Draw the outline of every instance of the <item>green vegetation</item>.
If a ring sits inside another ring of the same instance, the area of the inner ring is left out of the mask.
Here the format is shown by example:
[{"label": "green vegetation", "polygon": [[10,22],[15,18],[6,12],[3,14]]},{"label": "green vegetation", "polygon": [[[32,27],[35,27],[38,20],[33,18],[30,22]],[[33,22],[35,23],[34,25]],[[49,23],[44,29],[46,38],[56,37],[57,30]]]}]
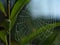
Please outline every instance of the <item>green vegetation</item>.
[{"label": "green vegetation", "polygon": [[[10,2],[9,2],[10,0],[7,0],[8,4],[7,4],[7,7],[8,7],[7,12],[6,12],[6,9],[5,9],[6,7],[3,4],[2,2],[0,2],[0,10],[2,12],[5,18],[2,17],[2,19],[0,19],[0,20],[2,20],[2,22],[0,23],[0,26],[2,29],[0,29],[1,31],[0,31],[0,38],[7,45],[8,45],[8,42],[10,44],[9,42],[10,42],[9,37],[10,37],[10,35],[13,35],[11,36],[11,45],[26,45],[26,44],[33,44],[33,41],[35,45],[40,45],[41,44],[41,45],[51,45],[52,43],[55,39],[56,38],[57,34],[53,29],[58,26],[60,26],[60,22],[56,22],[56,23],[49,23],[49,24],[44,23],[41,21],[39,23],[43,23],[43,25],[37,23],[39,26],[36,25],[36,20],[34,21],[31,16],[30,16],[31,14],[29,14],[29,11],[28,11],[23,8],[26,6],[26,4],[28,4],[29,0],[18,0],[14,3],[14,5],[12,6],[12,9],[10,9]],[[18,28],[18,31],[20,31],[18,35],[16,33],[15,31],[16,31],[16,28],[15,29],[17,22],[21,23],[22,18],[20,16],[28,16],[24,18],[24,17],[23,17],[24,20],[23,20],[23,23],[22,24],[19,24],[19,28]],[[2,19],[4,19],[3,21]],[[23,30],[22,28],[24,28]],[[36,41],[35,43],[34,41]],[[2,14],[0,15],[1,16]],[[12,10],[10,11],[10,10]],[[28,18],[26,19],[26,18]],[[15,37],[16,36],[16,38]],[[16,40],[16,39],[18,39]],[[24,9],[24,10],[23,9]],[[11,14],[10,14],[11,13]],[[19,20],[18,19],[19,19]],[[20,20],[21,19],[21,20]],[[20,20],[20,21],[19,20]],[[24,27],[25,26],[25,27]],[[21,31],[22,30],[22,31]],[[26,32],[25,31],[26,31]],[[24,33],[25,32],[25,33]],[[15,34],[16,34],[16,35]],[[31,42],[32,41],[32,42]]]}]

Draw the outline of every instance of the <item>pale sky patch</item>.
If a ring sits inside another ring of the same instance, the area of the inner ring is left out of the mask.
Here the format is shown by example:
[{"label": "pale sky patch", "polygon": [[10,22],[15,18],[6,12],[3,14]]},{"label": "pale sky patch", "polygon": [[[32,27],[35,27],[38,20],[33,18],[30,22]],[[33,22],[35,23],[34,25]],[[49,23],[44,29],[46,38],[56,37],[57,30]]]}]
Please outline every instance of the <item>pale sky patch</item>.
[{"label": "pale sky patch", "polygon": [[32,15],[36,17],[36,16],[45,15],[43,16],[48,16],[51,15],[49,16],[58,17],[56,18],[60,17],[60,0],[31,0],[30,5]]}]

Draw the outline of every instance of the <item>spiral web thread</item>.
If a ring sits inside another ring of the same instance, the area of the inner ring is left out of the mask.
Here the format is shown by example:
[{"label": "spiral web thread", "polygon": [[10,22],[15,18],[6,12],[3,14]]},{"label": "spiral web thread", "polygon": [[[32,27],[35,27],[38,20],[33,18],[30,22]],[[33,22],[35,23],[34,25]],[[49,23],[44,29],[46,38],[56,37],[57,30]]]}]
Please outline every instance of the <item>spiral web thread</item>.
[{"label": "spiral web thread", "polygon": [[[16,26],[15,26],[16,30],[15,30],[15,39],[16,41],[20,41],[21,38],[25,36],[26,36],[32,33],[34,30],[32,30],[31,26],[30,26],[31,22],[30,23],[28,19],[30,18],[29,15],[28,15],[29,13],[27,11],[24,10],[22,11],[23,13],[18,16],[18,18],[17,18]],[[56,19],[53,19],[53,17],[52,16],[50,16],[50,20],[48,20],[46,23],[45,19],[40,19],[39,22],[38,21],[34,22],[34,26],[35,26],[35,28],[37,28],[46,25],[46,24],[50,24],[50,23],[56,23]],[[40,43],[42,43],[43,42],[43,40],[46,40],[51,34],[53,34],[53,31],[54,29],[50,29],[50,30],[48,29],[45,31],[44,32],[41,32],[41,34],[39,35],[36,38],[39,38],[39,40],[42,41]],[[26,22],[28,23],[28,26],[27,25]],[[31,40],[31,42],[35,39]],[[33,43],[33,45],[36,45]],[[37,41],[35,40],[35,41]],[[30,44],[28,43],[28,44]],[[29,26],[30,26],[30,27]],[[54,28],[54,27],[53,27]]]}]

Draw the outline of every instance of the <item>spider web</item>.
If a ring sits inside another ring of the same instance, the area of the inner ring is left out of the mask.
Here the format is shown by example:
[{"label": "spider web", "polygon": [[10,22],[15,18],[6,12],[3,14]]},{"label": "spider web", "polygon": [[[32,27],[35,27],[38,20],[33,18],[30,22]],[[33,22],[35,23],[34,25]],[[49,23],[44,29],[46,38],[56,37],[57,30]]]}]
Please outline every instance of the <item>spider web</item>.
[{"label": "spider web", "polygon": [[[26,10],[22,10],[18,16],[14,27],[12,33],[12,35],[13,39],[14,39],[18,42],[20,42],[20,39],[24,37],[29,35],[30,34],[34,32],[39,28],[42,26],[44,26],[44,25],[52,23],[56,23],[56,19],[53,19],[53,17],[51,15],[49,19],[46,19],[42,17],[40,18],[38,18],[34,20],[32,18],[30,15],[32,14],[28,13],[30,12]],[[36,42],[37,44],[37,40],[40,41],[40,44],[45,41],[48,37],[54,33],[54,29],[49,29],[51,30],[47,29],[46,31],[40,33],[40,35],[36,35],[38,36],[33,39],[27,44],[26,45],[30,44],[37,45]],[[48,17],[47,16],[47,18],[48,18]],[[54,27],[53,26],[53,28],[54,28]]]}]

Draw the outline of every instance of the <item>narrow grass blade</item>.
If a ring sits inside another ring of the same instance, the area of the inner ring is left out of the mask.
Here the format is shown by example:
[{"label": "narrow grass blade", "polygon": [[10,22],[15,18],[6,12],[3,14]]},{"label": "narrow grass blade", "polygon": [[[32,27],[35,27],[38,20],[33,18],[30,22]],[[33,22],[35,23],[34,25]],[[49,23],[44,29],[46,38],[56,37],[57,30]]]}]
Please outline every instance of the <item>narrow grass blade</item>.
[{"label": "narrow grass blade", "polygon": [[54,28],[52,27],[60,26],[60,21],[59,23],[49,24],[48,24],[44,26],[43,26],[35,32],[27,36],[22,38],[21,41],[21,45],[24,45],[30,41],[35,37],[41,33],[42,32],[46,31],[48,28],[48,30]]},{"label": "narrow grass blade", "polygon": [[1,1],[0,4],[0,9],[4,14],[6,16],[8,15],[6,13],[3,5]]},{"label": "narrow grass blade", "polygon": [[57,35],[58,34],[54,33],[50,36],[44,41],[42,45],[51,45],[55,39]]},{"label": "narrow grass blade", "polygon": [[5,41],[6,45],[8,45],[7,38],[7,36],[5,32],[4,31],[0,31],[0,38],[4,43]]},{"label": "narrow grass blade", "polygon": [[15,23],[16,19],[16,18],[18,14],[21,10],[29,1],[30,0],[18,0],[14,6],[11,12],[10,21],[11,21],[10,26],[10,30],[11,30]]}]

